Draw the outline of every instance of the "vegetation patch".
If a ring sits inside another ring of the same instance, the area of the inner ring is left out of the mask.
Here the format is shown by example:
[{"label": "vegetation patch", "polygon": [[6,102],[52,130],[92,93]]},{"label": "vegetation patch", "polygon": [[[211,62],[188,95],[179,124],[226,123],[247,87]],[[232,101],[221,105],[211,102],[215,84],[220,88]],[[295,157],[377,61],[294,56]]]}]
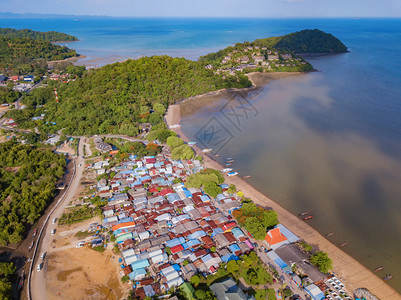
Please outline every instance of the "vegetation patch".
[{"label": "vegetation patch", "polygon": [[[25,145],[21,145],[14,141],[10,141],[5,143],[0,144],[0,244],[15,243],[22,241],[25,230],[28,224],[32,225],[40,217],[47,206],[53,199],[56,190],[55,185],[58,179],[63,176],[66,163],[64,156],[58,155],[48,150],[39,149],[35,146]],[[11,172],[5,170],[8,168],[14,168],[19,167],[18,172]]]},{"label": "vegetation patch", "polygon": [[259,240],[263,240],[266,235],[266,229],[274,226],[278,224],[278,217],[276,212],[272,210],[265,210],[264,208],[256,206],[253,202],[247,202],[249,203],[244,203],[240,209],[234,211],[233,215],[241,226],[245,227],[245,228],[255,239]]},{"label": "vegetation patch", "polygon": [[59,225],[69,225],[73,224],[78,223],[91,218],[101,213],[101,210],[98,208],[91,208],[88,206],[82,206],[84,207],[75,208],[68,212],[64,212],[62,216],[60,217],[59,221]]}]

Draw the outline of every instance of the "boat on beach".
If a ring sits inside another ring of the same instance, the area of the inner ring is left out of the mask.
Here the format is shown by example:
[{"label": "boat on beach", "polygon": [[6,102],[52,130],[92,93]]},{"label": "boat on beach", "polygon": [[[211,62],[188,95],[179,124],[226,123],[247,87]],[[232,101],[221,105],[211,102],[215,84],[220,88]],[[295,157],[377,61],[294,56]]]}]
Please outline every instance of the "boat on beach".
[{"label": "boat on beach", "polygon": [[386,275],[383,279],[384,281],[388,281],[388,280],[392,279],[392,276],[393,275],[390,274]]},{"label": "boat on beach", "polygon": [[196,144],[196,142],[194,141],[189,141],[187,144],[190,146],[192,146]]},{"label": "boat on beach", "polygon": [[220,171],[223,173],[227,173],[233,171],[233,169],[231,168],[225,168]]},{"label": "boat on beach", "polygon": [[207,153],[212,151],[212,149],[202,149],[203,154],[204,153]]},{"label": "boat on beach", "polygon": [[346,241],[338,245],[341,247],[345,247],[344,246],[348,245],[348,241]]},{"label": "boat on beach", "polygon": [[313,218],[315,216],[311,215],[307,215],[309,216],[306,216],[302,219],[305,220],[309,220]]},{"label": "boat on beach", "polygon": [[374,272],[378,272],[383,270],[386,269],[382,266],[380,266],[376,268],[375,267]]},{"label": "boat on beach", "polygon": [[238,172],[230,172],[226,175],[230,176],[234,176],[238,175]]},{"label": "boat on beach", "polygon": [[182,126],[178,124],[174,124],[169,127],[171,128],[179,128]]}]

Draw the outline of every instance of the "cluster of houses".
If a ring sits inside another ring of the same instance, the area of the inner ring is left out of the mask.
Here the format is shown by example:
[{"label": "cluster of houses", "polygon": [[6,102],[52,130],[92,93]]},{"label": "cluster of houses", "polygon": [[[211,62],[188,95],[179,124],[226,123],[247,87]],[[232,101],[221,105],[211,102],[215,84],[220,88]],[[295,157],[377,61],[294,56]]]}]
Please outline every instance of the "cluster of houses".
[{"label": "cluster of houses", "polygon": [[[221,63],[222,66],[227,65],[232,67],[226,68],[221,68],[216,70],[216,73],[229,73],[233,75],[235,71],[242,71],[246,69],[254,69],[258,67],[263,67],[267,69],[277,68],[282,67],[295,67],[299,64],[305,64],[307,63],[300,58],[295,58],[290,54],[285,54],[277,52],[273,52],[266,47],[253,46],[249,46],[242,50],[233,50],[224,57]],[[207,65],[206,68],[209,69],[213,69],[213,65]],[[266,56],[263,54],[264,52]]]},{"label": "cluster of houses", "polygon": [[[227,193],[228,184],[221,184],[222,192],[214,200],[198,188],[186,188],[182,182],[190,175],[203,169],[203,165],[197,160],[176,161],[171,159],[169,152],[165,148],[156,156],[149,156],[141,158],[131,154],[128,160],[115,167],[104,168],[109,165],[108,160],[95,162],[91,167],[99,173],[113,171],[115,176],[108,180],[100,179],[97,184],[97,193],[100,197],[108,199],[108,204],[102,208],[104,217],[102,226],[112,231],[122,256],[120,260],[122,276],[127,276],[132,281],[136,297],[142,299],[163,293],[174,287],[184,286],[195,274],[209,275],[217,272],[220,264],[232,260],[237,260],[241,255],[257,249],[248,236],[231,216],[232,211],[241,207],[241,203],[236,197]],[[342,283],[336,278],[320,272],[308,262],[308,256],[296,244],[300,239],[283,225],[279,224],[267,232],[264,243],[269,265],[289,275],[293,283],[301,287],[315,300],[344,298],[349,299]],[[251,299],[237,287],[232,288],[232,282],[225,281],[216,285],[212,290],[217,296],[234,290],[239,299]],[[294,272],[295,264],[298,271]]]},{"label": "cluster of houses", "polygon": [[[185,188],[182,182],[189,175],[204,168],[198,160],[179,161],[171,160],[168,153],[163,152],[157,156],[140,158],[131,155],[130,160],[117,167],[111,168],[117,174],[108,182],[104,179],[99,180],[97,187],[99,196],[109,199],[107,206],[103,208],[103,226],[112,230],[122,255],[121,264],[122,272],[134,282],[135,292],[138,298],[143,299],[181,285],[197,273],[206,275],[215,273],[222,262],[226,262],[252,250],[254,246],[230,214],[232,210],[241,206],[240,202],[226,193],[228,185],[222,184],[223,193],[214,200],[197,188]],[[105,162],[98,162],[99,166]]]}]

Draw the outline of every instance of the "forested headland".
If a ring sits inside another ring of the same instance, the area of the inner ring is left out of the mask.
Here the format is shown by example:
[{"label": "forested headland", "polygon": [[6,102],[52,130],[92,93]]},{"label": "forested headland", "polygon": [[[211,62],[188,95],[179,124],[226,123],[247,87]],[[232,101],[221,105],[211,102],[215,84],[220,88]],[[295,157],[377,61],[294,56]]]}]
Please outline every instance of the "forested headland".
[{"label": "forested headland", "polygon": [[61,41],[77,41],[78,39],[77,37],[64,33],[53,31],[42,32],[29,29],[22,29],[18,30],[13,28],[0,28],[0,36],[11,38],[29,38],[35,40],[54,42]]},{"label": "forested headland", "polygon": [[347,52],[347,47],[337,38],[330,34],[317,29],[312,30],[304,30],[277,37],[273,37],[262,39],[258,39],[253,42],[254,45],[269,47],[298,54],[307,53],[342,53]]},{"label": "forested headland", "polygon": [[313,30],[305,30],[281,36],[258,39],[252,42],[248,42],[238,43],[233,46],[230,46],[215,53],[211,53],[201,57],[199,60],[217,67],[234,67],[239,65],[248,58],[250,62],[259,61],[264,58],[267,61],[274,61],[274,63],[270,63],[268,71],[311,71],[313,67],[296,54],[309,53],[342,53],[347,51],[347,47],[338,39],[331,34],[326,33],[317,29]]},{"label": "forested headland", "polygon": [[64,156],[56,154],[49,150],[40,149],[35,146],[27,145],[21,145],[15,140],[0,144],[0,244],[5,245],[9,243],[17,243],[23,240],[24,234],[28,225],[32,225],[43,213],[45,209],[53,199],[56,189],[55,185],[58,179],[63,176],[66,163]]},{"label": "forested headland", "polygon": [[55,45],[48,41],[40,40],[36,40],[31,38],[25,37],[12,38],[8,37],[0,36],[0,73],[4,73],[13,75],[17,74],[25,74],[32,71],[36,67],[40,67],[47,71],[47,61],[60,60],[72,57],[76,57],[78,55],[76,51],[63,46]]}]

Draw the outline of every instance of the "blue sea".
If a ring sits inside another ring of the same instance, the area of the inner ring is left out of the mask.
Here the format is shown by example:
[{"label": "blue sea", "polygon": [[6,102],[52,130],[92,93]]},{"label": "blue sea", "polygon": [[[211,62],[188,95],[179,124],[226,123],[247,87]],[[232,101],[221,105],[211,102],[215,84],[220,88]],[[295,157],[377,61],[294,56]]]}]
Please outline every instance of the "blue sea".
[{"label": "blue sea", "polygon": [[242,176],[251,175],[250,182],[258,189],[295,214],[309,209],[316,217],[309,223],[323,234],[335,232],[331,239],[336,245],[348,240],[348,245],[343,249],[371,269],[384,264],[387,270],[378,276],[392,273],[393,279],[388,283],[401,292],[401,49],[401,19],[168,19],[92,18],[13,18],[0,20],[0,27],[27,28],[43,31],[52,30],[61,31],[77,36],[81,41],[66,44],[87,57],[79,63],[98,65],[143,56],[166,54],[195,60],[200,56],[236,43],[308,29],[317,28],[335,35],[349,48],[350,53],[308,59],[318,72],[272,81],[263,88],[245,95],[245,100],[250,102],[256,113],[235,126],[223,115],[221,108],[236,97],[222,97],[211,106],[185,117],[182,124],[184,132],[196,141],[199,130],[214,116],[230,133],[231,140],[220,150],[221,158],[230,156],[235,159],[233,166]]}]

